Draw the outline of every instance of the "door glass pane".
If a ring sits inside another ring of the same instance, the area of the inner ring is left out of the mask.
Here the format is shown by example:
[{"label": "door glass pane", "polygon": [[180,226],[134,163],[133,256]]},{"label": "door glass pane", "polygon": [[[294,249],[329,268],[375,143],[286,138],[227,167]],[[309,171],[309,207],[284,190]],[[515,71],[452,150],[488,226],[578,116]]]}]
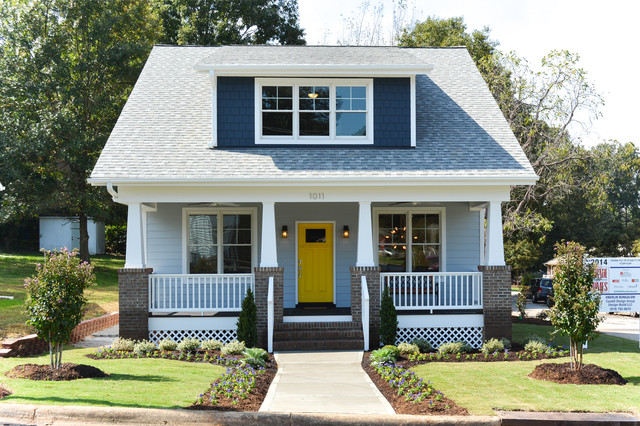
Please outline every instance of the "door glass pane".
[{"label": "door glass pane", "polygon": [[329,113],[301,113],[299,114],[300,118],[300,136],[329,136]]},{"label": "door glass pane", "polygon": [[435,245],[412,245],[412,268],[413,272],[439,272],[439,246]]},{"label": "door glass pane", "polygon": [[251,273],[251,267],[252,263],[251,254],[251,246],[225,246],[223,251],[224,261],[223,259],[224,267],[224,273]]},{"label": "door glass pane", "polygon": [[324,229],[306,229],[305,232],[305,242],[308,243],[322,243],[326,242],[326,230]]},{"label": "door glass pane", "polygon": [[190,263],[189,268],[189,272],[193,274],[210,273],[217,273],[217,246],[196,246],[189,248],[189,257]]},{"label": "door glass pane", "polygon": [[366,113],[340,113],[336,113],[336,136],[366,136]]},{"label": "door glass pane", "polygon": [[263,112],[262,115],[263,120],[262,125],[262,135],[279,135],[292,136],[292,112]]}]

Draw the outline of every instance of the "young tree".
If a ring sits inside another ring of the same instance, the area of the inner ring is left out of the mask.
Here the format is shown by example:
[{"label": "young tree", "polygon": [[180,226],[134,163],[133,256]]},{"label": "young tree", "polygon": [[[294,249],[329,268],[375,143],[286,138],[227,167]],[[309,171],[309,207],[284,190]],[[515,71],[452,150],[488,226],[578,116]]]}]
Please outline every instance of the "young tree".
[{"label": "young tree", "polygon": [[51,369],[58,369],[61,365],[62,346],[69,341],[72,331],[81,322],[83,315],[83,309],[86,303],[84,292],[87,288],[95,284],[95,277],[92,265],[79,259],[75,253],[64,249],[60,252],[45,251],[45,259],[43,264],[38,264],[36,268],[37,274],[25,280],[27,295],[25,306],[28,317],[27,324],[34,327],[39,337],[49,343]]},{"label": "young tree", "polygon": [[555,305],[550,309],[550,320],[558,333],[569,336],[570,340],[570,349],[571,369],[581,370],[583,359],[583,344],[599,336],[596,329],[602,319],[598,315],[600,300],[600,294],[593,287],[593,281],[595,277],[595,264],[586,262],[585,258],[586,254],[583,246],[574,242],[562,242],[555,245],[559,262],[555,271],[553,284]]},{"label": "young tree", "polygon": [[238,340],[245,343],[246,347],[250,348],[255,346],[257,342],[257,314],[256,307],[252,290],[248,289],[245,297],[242,303],[242,309],[239,315],[237,323],[237,330]]}]

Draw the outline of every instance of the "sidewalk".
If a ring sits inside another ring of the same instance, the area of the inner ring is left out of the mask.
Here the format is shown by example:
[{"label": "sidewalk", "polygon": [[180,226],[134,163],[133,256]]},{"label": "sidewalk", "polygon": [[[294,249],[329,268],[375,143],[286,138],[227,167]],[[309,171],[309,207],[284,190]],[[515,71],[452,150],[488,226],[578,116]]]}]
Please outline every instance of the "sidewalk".
[{"label": "sidewalk", "polygon": [[276,353],[275,357],[278,364],[278,372],[261,407],[259,412],[306,413],[342,413],[365,414],[393,414],[394,410],[361,367],[363,352],[359,351],[332,352],[300,352]]}]

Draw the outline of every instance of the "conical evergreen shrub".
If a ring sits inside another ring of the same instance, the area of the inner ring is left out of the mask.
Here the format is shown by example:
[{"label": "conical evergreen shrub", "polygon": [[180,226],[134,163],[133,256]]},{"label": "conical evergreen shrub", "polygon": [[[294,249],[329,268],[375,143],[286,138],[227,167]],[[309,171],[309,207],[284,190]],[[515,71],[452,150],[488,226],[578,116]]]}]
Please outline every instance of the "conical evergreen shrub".
[{"label": "conical evergreen shrub", "polygon": [[398,322],[396,309],[389,291],[389,288],[385,286],[381,301],[380,316],[380,336],[382,345],[395,345],[396,339]]},{"label": "conical evergreen shrub", "polygon": [[257,331],[256,324],[257,320],[256,311],[256,307],[252,290],[248,289],[245,297],[242,303],[242,309],[239,315],[237,323],[237,331],[238,341],[244,342],[246,347],[249,348],[255,347],[257,340]]}]

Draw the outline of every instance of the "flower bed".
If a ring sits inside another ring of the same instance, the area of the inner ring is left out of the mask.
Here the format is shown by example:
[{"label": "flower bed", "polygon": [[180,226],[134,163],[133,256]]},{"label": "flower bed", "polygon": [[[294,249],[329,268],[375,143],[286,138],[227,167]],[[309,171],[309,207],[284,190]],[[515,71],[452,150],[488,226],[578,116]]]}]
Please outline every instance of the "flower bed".
[{"label": "flower bed", "polygon": [[404,366],[412,365],[411,366],[427,362],[487,362],[510,361],[528,361],[550,359],[568,356],[569,352],[567,348],[557,348],[549,345],[544,352],[529,352],[524,350],[516,351],[510,351],[507,349],[503,352],[496,351],[492,353],[485,352],[446,354],[440,354],[435,352],[413,355],[406,355]]},{"label": "flower bed", "polygon": [[398,414],[467,415],[467,410],[458,406],[441,392],[436,390],[429,381],[425,381],[417,377],[414,372],[402,366],[389,363],[373,364],[369,358],[369,353],[365,353],[362,364],[363,368]]},{"label": "flower bed", "polygon": [[136,353],[132,351],[115,350],[110,347],[98,349],[87,356],[93,359],[113,359],[152,358],[169,359],[186,362],[206,362],[229,367],[222,377],[212,383],[210,388],[204,393],[197,396],[194,403],[187,409],[205,409],[227,411],[258,411],[260,406],[277,371],[277,365],[271,355],[263,367],[254,368],[247,364],[243,363],[244,356],[223,355],[220,351],[209,350],[205,351],[199,350],[194,353],[186,353],[178,351],[154,350],[147,353]]}]

